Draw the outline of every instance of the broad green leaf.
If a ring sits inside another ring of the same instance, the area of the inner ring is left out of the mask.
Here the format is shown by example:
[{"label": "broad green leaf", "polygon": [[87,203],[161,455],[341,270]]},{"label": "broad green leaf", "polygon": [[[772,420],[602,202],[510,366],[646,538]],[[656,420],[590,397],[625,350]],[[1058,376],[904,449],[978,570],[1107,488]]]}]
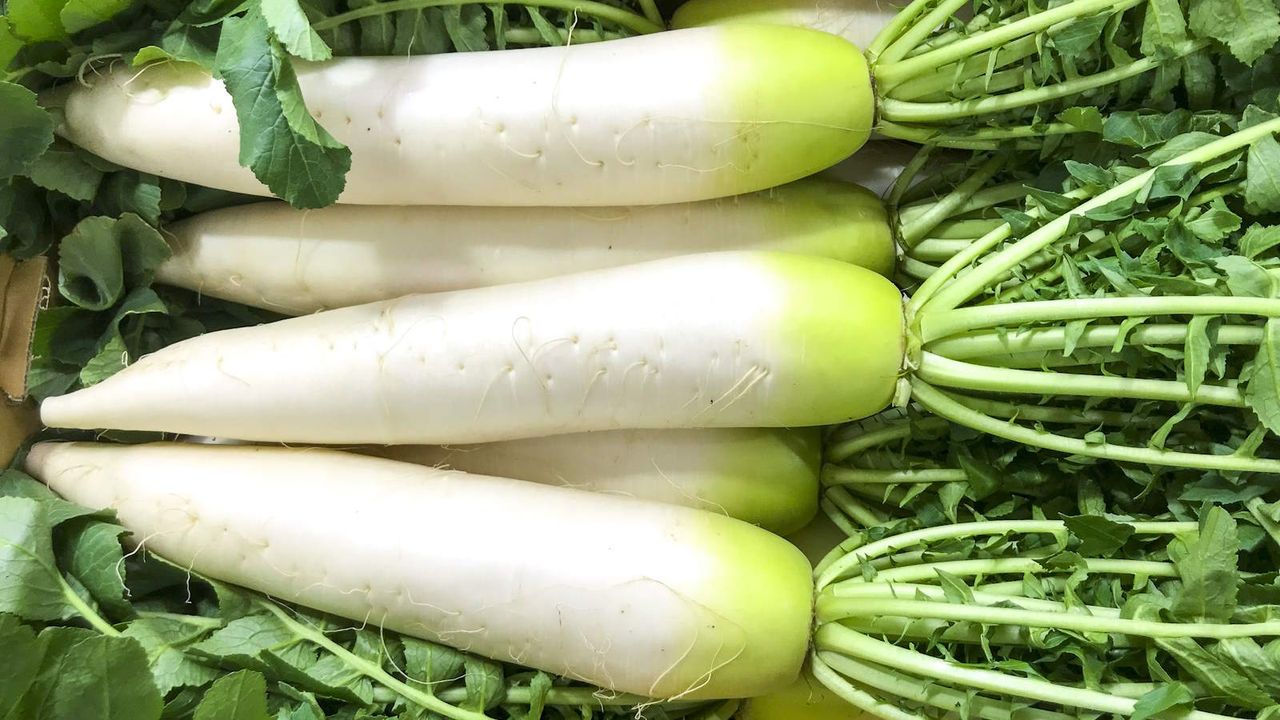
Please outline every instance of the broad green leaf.
[{"label": "broad green leaf", "polygon": [[1240,297],[1275,297],[1275,280],[1266,270],[1258,264],[1238,255],[1231,255],[1215,259],[1214,264],[1227,275],[1227,286],[1233,296]]},{"label": "broad green leaf", "polygon": [[1101,113],[1097,108],[1089,106],[1068,108],[1058,115],[1058,119],[1081,131],[1097,134],[1103,133],[1104,128],[1103,119]]},{"label": "broad green leaf", "polygon": [[37,638],[42,650],[42,660],[33,683],[20,701],[19,709],[8,720],[32,720],[36,718],[52,717],[53,690],[73,647],[80,643],[98,636],[94,631],[77,627],[60,627],[55,626],[43,628]]},{"label": "broad green leaf", "polygon": [[1064,55],[1078,55],[1096,45],[1111,17],[1111,13],[1099,13],[1094,15],[1076,18],[1060,24],[1050,31],[1048,36],[1054,48]]},{"label": "broad green leaf", "polygon": [[1180,536],[1169,544],[1169,552],[1182,583],[1175,595],[1170,609],[1176,618],[1188,621],[1227,621],[1236,607],[1240,578],[1237,571],[1239,544],[1236,522],[1228,512],[1220,507],[1212,507],[1202,515],[1197,533]]},{"label": "broad green leaf", "polygon": [[1241,373],[1241,378],[1244,383],[1244,398],[1246,403],[1254,412],[1262,423],[1273,432],[1280,433],[1280,319],[1270,319],[1264,326],[1263,339],[1257,350],[1255,355]]},{"label": "broad green leaf", "polygon": [[957,604],[970,604],[974,602],[973,590],[958,577],[941,570],[935,570],[939,584],[943,591],[947,602]]},{"label": "broad green leaf", "polygon": [[1273,225],[1251,224],[1239,241],[1240,252],[1248,258],[1254,259],[1280,245],[1280,226]]},{"label": "broad green leaf", "polygon": [[95,202],[95,209],[103,215],[118,217],[128,213],[136,214],[150,225],[159,225],[161,212],[162,191],[159,179],[151,175],[132,172],[119,172],[107,175],[100,187]]},{"label": "broad green leaf", "polygon": [[26,498],[38,501],[44,508],[46,518],[50,527],[56,527],[69,520],[89,516],[109,516],[109,514],[96,511],[66,501],[60,498],[46,486],[19,470],[4,470],[0,475],[0,496]]},{"label": "broad green leaf", "polygon": [[55,145],[38,158],[30,167],[27,174],[35,184],[45,189],[61,193],[79,201],[86,202],[93,200],[103,177],[103,173],[84,161],[81,151],[66,145]]},{"label": "broad green leaf", "polygon": [[79,581],[109,617],[120,618],[130,616],[132,609],[126,598],[127,591],[124,582],[124,568],[123,553],[120,538],[125,529],[119,525],[91,518],[84,518],[68,524],[62,531],[58,555],[59,566]]},{"label": "broad green leaf", "polygon": [[1214,201],[1211,207],[1193,220],[1186,223],[1186,227],[1198,238],[1206,242],[1216,243],[1241,228],[1242,222],[1240,216],[1229,210],[1221,199]]},{"label": "broad green leaf", "polygon": [[464,661],[466,697],[459,706],[463,708],[483,712],[487,711],[498,706],[505,697],[505,679],[502,665],[479,657],[468,655]]},{"label": "broad green leaf", "polygon": [[1210,646],[1210,651],[1239,670],[1257,686],[1263,688],[1273,688],[1280,687],[1280,656],[1275,652],[1276,646],[1272,642],[1265,648],[1261,647],[1252,638],[1232,638],[1222,640]]},{"label": "broad green leaf", "polygon": [[415,683],[430,686],[455,681],[462,678],[464,661],[463,655],[452,648],[406,636],[402,638],[406,665],[404,669],[405,675]]},{"label": "broad green leaf", "polygon": [[1170,654],[1183,670],[1206,686],[1210,695],[1230,699],[1232,703],[1247,709],[1258,710],[1272,704],[1269,694],[1257,686],[1232,665],[1206,650],[1192,638],[1157,638],[1154,642],[1162,650]]},{"label": "broad green leaf", "polygon": [[36,94],[22,86],[0,80],[0,107],[5,109],[0,115],[0,180],[23,173],[49,148],[53,141],[54,123],[53,117],[38,105]]},{"label": "broad green leaf", "polygon": [[490,49],[485,34],[488,21],[484,9],[478,5],[453,5],[442,8],[445,29],[454,47],[460,52],[483,51]]},{"label": "broad green leaf", "polygon": [[104,310],[115,304],[124,290],[123,265],[119,246],[114,231],[116,220],[104,217],[90,217],[81,221],[71,233],[62,240],[59,246],[59,290],[62,296],[80,307],[91,310]]},{"label": "broad green leaf", "polygon": [[1189,27],[1196,36],[1216,40],[1226,45],[1237,59],[1246,64],[1251,64],[1271,48],[1280,40],[1280,12],[1271,0],[1199,0],[1191,4]]},{"label": "broad green leaf", "polygon": [[100,635],[73,628],[48,628],[39,636],[45,645],[44,661],[32,690],[23,701],[23,720],[60,720],[64,718],[92,718],[96,720],[154,720],[160,717],[162,706],[161,692],[153,684],[145,653],[140,645],[130,638]]},{"label": "broad green leaf", "polygon": [[1280,211],[1280,145],[1273,136],[1268,135],[1254,141],[1249,148],[1247,159],[1247,173],[1245,187],[1245,198],[1250,205],[1260,210],[1273,212]]},{"label": "broad green leaf", "polygon": [[195,662],[183,652],[182,648],[202,638],[209,631],[203,627],[175,619],[160,617],[145,617],[131,622],[124,632],[124,636],[134,639],[142,646],[147,656],[154,682],[162,693],[166,695],[175,688],[190,686],[202,686],[216,679],[219,673],[211,666]]},{"label": "broad green leaf", "polygon": [[322,697],[333,698],[360,705],[367,705],[372,701],[373,689],[371,681],[358,670],[354,669],[336,656],[324,655],[317,660],[312,656],[308,656],[302,661],[294,654],[288,661],[266,650],[260,652],[258,657],[268,669],[267,676]]},{"label": "broad green leaf", "polygon": [[38,641],[35,632],[30,628],[21,624],[14,615],[0,615],[0,648],[4,649],[0,657],[0,718],[7,718],[16,707],[35,679],[42,663],[44,652],[44,645]]},{"label": "broad green leaf", "polygon": [[264,651],[270,651],[283,661],[295,665],[309,665],[314,663],[314,653],[306,648],[300,638],[273,615],[258,614],[246,616],[232,621],[204,640],[190,647],[199,656],[235,666],[265,672],[269,670],[269,666],[259,655]]},{"label": "broad green leaf", "polygon": [[261,0],[260,5],[262,15],[267,25],[289,53],[308,61],[323,61],[331,59],[333,55],[332,51],[324,41],[313,29],[305,12],[297,0]]},{"label": "broad green leaf", "polygon": [[14,35],[8,20],[4,15],[0,14],[0,71],[7,70],[24,43]]},{"label": "broad green leaf", "polygon": [[1160,685],[1141,696],[1136,703],[1130,720],[1147,720],[1171,710],[1186,710],[1191,709],[1195,696],[1184,683],[1168,683]]},{"label": "broad green leaf", "polygon": [[65,0],[66,4],[62,8],[60,12],[60,20],[67,33],[72,34],[95,27],[112,19],[132,6],[134,0]]},{"label": "broad green leaf", "polygon": [[17,497],[2,497],[0,501],[0,613],[10,613],[26,619],[46,621],[64,619],[75,615],[76,611],[68,602],[61,584],[52,546],[52,529],[44,506],[36,500]]},{"label": "broad green leaf", "polygon": [[[67,36],[60,17],[60,13],[67,0],[9,0],[7,9],[9,22],[15,34],[19,37],[32,42],[39,42],[59,40]],[[8,107],[7,103],[0,102],[0,107]]]},{"label": "broad green leaf", "polygon": [[261,674],[250,670],[242,670],[223,677],[214,682],[195,711],[193,720],[270,720],[267,709],[266,681]]},{"label": "broad green leaf", "polygon": [[1141,37],[1141,52],[1148,56],[1171,53],[1177,49],[1179,44],[1186,41],[1187,37],[1186,21],[1179,0],[1148,0]]},{"label": "broad green leaf", "polygon": [[1081,540],[1081,544],[1077,551],[1082,555],[1088,557],[1105,557],[1114,553],[1128,542],[1134,532],[1133,526],[1116,522],[1098,515],[1081,515],[1064,518],[1067,528],[1073,535]]},{"label": "broad green leaf", "polygon": [[345,176],[350,167],[350,152],[315,122],[307,111],[299,88],[284,51],[271,43],[266,23],[259,14],[251,12],[248,16],[229,18],[224,22],[216,59],[216,73],[224,82],[233,99],[241,131],[240,162],[251,170],[275,194],[299,208],[323,207],[335,202],[345,185]]}]

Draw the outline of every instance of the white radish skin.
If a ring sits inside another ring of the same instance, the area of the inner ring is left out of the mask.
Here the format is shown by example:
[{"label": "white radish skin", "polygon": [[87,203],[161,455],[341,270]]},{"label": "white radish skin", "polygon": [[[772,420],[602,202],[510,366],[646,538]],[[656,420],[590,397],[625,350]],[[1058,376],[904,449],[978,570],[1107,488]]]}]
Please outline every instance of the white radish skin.
[{"label": "white radish skin", "polygon": [[672,24],[676,29],[728,23],[762,23],[786,25],[809,28],[840,36],[861,48],[867,48],[878,34],[908,2],[888,0],[691,0],[681,5],[674,15]]},{"label": "white radish skin", "polygon": [[616,208],[481,208],[450,206],[387,207],[341,205],[314,211],[300,211],[278,202],[236,207],[206,213],[168,227],[174,254],[158,271],[157,280],[227,300],[295,315],[420,293],[446,291],[518,282],[687,254],[724,250],[774,250],[831,257],[887,274],[892,271],[895,251],[883,205],[863,188],[830,180],[808,179],[761,193],[686,204]]},{"label": "white radish skin", "polygon": [[811,620],[811,568],[802,554],[780,538],[738,520],[697,510],[511,480],[459,473],[326,450],[168,444],[128,446],[87,443],[40,443],[26,458],[29,471],[65,498],[85,506],[113,508],[136,541],[178,565],[291,602],[617,690],[661,698],[738,697],[782,686],[796,678],[806,651]]},{"label": "white radish skin", "polygon": [[900,293],[889,281],[870,271],[833,260],[791,254],[742,252],[693,255],[539,281],[397,299],[200,336],[162,349],[97,385],[43,402],[41,419],[50,427],[133,429],[273,442],[345,444],[440,444],[473,443],[594,430],[712,427],[797,427],[832,424],[878,412],[891,401],[903,357],[903,320]]},{"label": "white radish skin", "polygon": [[[615,206],[693,201],[760,190],[811,175],[852,154],[869,137],[875,104],[865,60],[857,49],[840,40],[798,28],[744,26],[735,28],[703,28],[578,46],[408,57],[344,58],[320,64],[296,63],[298,80],[313,116],[352,152],[352,165],[340,203],[412,205]],[[134,169],[210,187],[258,195],[270,194],[249,170],[239,165],[240,132],[231,98],[220,81],[191,66],[158,63],[141,69],[119,67],[67,91],[63,136],[108,160]]]},{"label": "white radish skin", "polygon": [[704,429],[696,430],[625,430],[572,434],[477,445],[449,446],[394,446],[370,450],[373,454],[406,462],[569,487],[703,509],[741,519],[782,535],[798,529],[813,518],[817,508],[820,441],[818,429]]}]

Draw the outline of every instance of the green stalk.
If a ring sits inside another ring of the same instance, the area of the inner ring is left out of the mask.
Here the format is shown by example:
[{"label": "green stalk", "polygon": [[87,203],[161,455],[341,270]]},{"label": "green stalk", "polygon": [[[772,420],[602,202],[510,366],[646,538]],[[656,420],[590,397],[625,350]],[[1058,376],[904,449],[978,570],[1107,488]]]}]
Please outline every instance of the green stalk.
[{"label": "green stalk", "polygon": [[[1033,36],[1020,39],[1005,46],[993,49],[965,59],[949,66],[937,69],[935,73],[907,81],[893,88],[892,95],[897,100],[913,100],[939,94],[965,93],[965,88],[972,84],[978,87],[985,86],[989,79],[987,75],[990,69],[1002,67],[1025,59],[1034,55],[1041,49]],[[991,77],[1002,74],[994,73]]]},{"label": "green stalk", "polygon": [[[1064,235],[1074,217],[1083,216],[1098,208],[1141,192],[1153,179],[1159,167],[1182,165],[1197,165],[1249,146],[1258,139],[1280,132],[1280,117],[1236,132],[1183,154],[1133,177],[1079,205],[1038,228],[1017,242],[1002,250],[979,265],[952,278],[935,275],[939,288],[918,303],[913,298],[913,306],[919,311],[927,301],[932,311],[952,310],[979,293],[1028,258],[1054,243]],[[957,256],[943,268],[957,272],[995,244]],[[1066,8],[1080,3],[1068,3]]]},{"label": "green stalk", "polygon": [[[909,438],[914,429],[911,423],[904,422],[887,427],[861,433],[850,438],[836,441],[828,446],[825,452],[826,462],[840,463],[865,450]],[[945,428],[945,422],[927,418],[914,424],[917,429],[930,431]]]},{"label": "green stalk", "polygon": [[1145,317],[1179,315],[1235,315],[1268,318],[1280,317],[1280,298],[1205,296],[1113,296],[1058,300],[1014,302],[997,305],[986,305],[928,312],[920,319],[921,340],[928,345],[937,340],[976,330],[1005,326],[1014,327],[1028,324],[1114,317]]},{"label": "green stalk", "polygon": [[865,713],[887,720],[933,720],[922,715],[903,710],[899,705],[881,700],[854,685],[834,670],[823,657],[838,658],[838,654],[816,653],[811,656],[810,669],[815,678],[844,701]]},{"label": "green stalk", "polygon": [[876,639],[834,623],[827,623],[819,626],[815,634],[815,646],[820,651],[828,651],[879,664],[948,684],[1013,695],[1069,707],[1095,710],[1120,715],[1132,715],[1135,701],[1081,688],[1075,688],[1000,672],[965,667]]},{"label": "green stalk", "polygon": [[929,7],[938,0],[913,0],[908,5],[898,11],[889,22],[880,31],[864,51],[870,63],[874,64],[885,51],[890,46],[906,31],[912,26],[920,16],[929,13]]},{"label": "green stalk", "polygon": [[[1048,570],[1037,558],[1007,557],[986,559],[943,561],[885,569],[877,572],[874,582],[898,582],[909,583],[935,579],[939,570],[955,577],[970,577],[1013,574],[1042,573]],[[1084,561],[1085,568],[1091,573],[1151,577],[1177,577],[1177,570],[1172,564],[1153,561],[1119,560],[1100,558],[1089,558]],[[845,581],[855,584],[866,582],[859,576]],[[1075,568],[1063,568],[1061,572],[1071,572]]]},{"label": "green stalk", "polygon": [[950,395],[959,403],[972,410],[1005,419],[1013,419],[1062,424],[1105,425],[1121,425],[1134,423],[1132,415],[1126,412],[1051,406],[1038,404],[1014,404],[991,399],[957,394]]},{"label": "green stalk", "polygon": [[90,607],[70,586],[60,572],[55,569],[50,573],[56,578],[65,600],[92,628],[105,635],[115,637],[122,635],[121,631],[117,630],[114,626]]},{"label": "green stalk", "polygon": [[[946,591],[937,585],[874,582],[857,584],[845,581],[825,589],[817,601],[820,609],[826,597],[840,598],[887,599],[922,598],[936,602],[949,602]],[[1091,605],[1071,605],[1058,601],[1014,596],[989,592],[985,585],[970,592],[974,601],[986,605],[1010,605],[1020,609],[1062,613],[1073,612],[1080,613],[1087,617],[1100,617],[1121,618],[1121,609]],[[1024,584],[1020,581],[1012,581],[1020,588]]]},{"label": "green stalk", "polygon": [[1043,11],[1014,22],[996,26],[933,51],[898,61],[875,62],[873,71],[883,96],[894,86],[914,77],[922,75],[981,52],[1006,45],[1022,37],[1043,31],[1062,22],[1104,11],[1119,12],[1140,4],[1141,0],[1075,0],[1052,9]]},{"label": "green stalk", "polygon": [[822,468],[821,479],[824,486],[836,486],[850,484],[904,484],[964,482],[969,478],[963,470],[939,468],[892,470],[873,470],[857,468],[848,468],[835,465],[827,465]]},{"label": "green stalk", "polygon": [[959,707],[967,707],[970,717],[985,720],[1074,720],[1074,716],[1056,712],[1029,708],[980,695],[970,696],[966,693],[940,685],[924,683],[909,675],[884,666],[833,653],[824,653],[824,660],[837,672],[881,692],[942,710],[953,711]]},{"label": "green stalk", "polygon": [[878,53],[875,59],[877,65],[892,63],[901,60],[916,46],[927,38],[940,26],[966,5],[969,0],[942,0],[933,10],[918,20],[882,52]]},{"label": "green stalk", "polygon": [[1069,455],[1077,455],[1123,462],[1197,469],[1280,474],[1280,461],[1231,455],[1212,455],[1091,442],[1026,427],[1004,420],[1000,420],[970,409],[946,393],[917,378],[911,381],[912,397],[929,411],[954,423],[1031,447],[1037,447]]},{"label": "green stalk", "polygon": [[1013,534],[1044,534],[1054,536],[1060,544],[1065,544],[1068,533],[1064,523],[1058,521],[1005,520],[967,523],[926,528],[892,536],[864,545],[862,537],[854,537],[841,543],[837,550],[845,554],[839,561],[831,564],[818,579],[817,586],[819,590],[844,576],[854,572],[863,563],[873,558],[924,543],[957,538]]},{"label": "green stalk", "polygon": [[944,197],[908,223],[899,223],[900,240],[905,247],[909,249],[922,239],[939,224],[959,210],[1001,170],[1008,162],[1007,157],[1001,154],[992,157],[985,162],[968,177]]},{"label": "green stalk", "polygon": [[[521,0],[520,5],[548,8],[590,15],[640,34],[660,32],[666,29],[663,24],[624,9],[591,0]],[[407,10],[475,4],[481,0],[386,0],[319,20],[312,24],[314,30],[322,32],[359,19]]]},{"label": "green stalk", "polygon": [[1183,403],[1193,402],[1226,407],[1246,407],[1244,396],[1239,387],[1204,384],[1193,394],[1184,381],[1155,380],[1061,372],[1036,371],[995,367],[951,360],[930,352],[923,352],[914,375],[932,386],[992,392],[1039,395],[1056,395],[1165,401]]},{"label": "green stalk", "polygon": [[[1066,341],[1066,329],[1062,327],[1043,327],[1037,328],[1002,330],[983,330],[967,334],[951,336],[928,344],[930,351],[954,360],[990,359],[995,360],[1021,353],[1035,353],[1064,349]],[[1119,339],[1129,346],[1145,346],[1184,345],[1189,329],[1186,324],[1165,324],[1140,325],[1123,336],[1118,325],[1088,327],[1075,343],[1076,348],[1112,348]],[[1223,325],[1217,330],[1216,342],[1221,345],[1257,345],[1262,342],[1264,331],[1262,327],[1244,325]]]},{"label": "green stalk", "polygon": [[1179,622],[1172,623],[1115,617],[1094,616],[1060,611],[1045,611],[961,604],[914,599],[828,598],[821,607],[820,622],[833,622],[849,617],[874,617],[883,616],[979,623],[987,625],[1015,625],[1027,627],[1049,628],[1153,638],[1206,638],[1217,639],[1280,636],[1280,622],[1224,624]]},{"label": "green stalk", "polygon": [[[1125,65],[1094,74],[1035,88],[974,99],[968,99],[949,102],[917,102],[883,98],[880,104],[881,117],[897,123],[925,123],[977,117],[1048,102],[1120,82],[1154,70],[1166,62],[1165,58],[1145,57]],[[1199,43],[1189,43],[1175,52],[1178,57],[1191,53],[1203,46]]]},{"label": "green stalk", "polygon": [[297,636],[322,648],[335,656],[353,670],[432,712],[454,720],[491,720],[487,714],[463,709],[450,704],[440,698],[411,686],[387,673],[381,666],[356,655],[329,638],[322,632],[297,621],[281,607],[268,600],[259,600],[258,604],[276,617]]}]

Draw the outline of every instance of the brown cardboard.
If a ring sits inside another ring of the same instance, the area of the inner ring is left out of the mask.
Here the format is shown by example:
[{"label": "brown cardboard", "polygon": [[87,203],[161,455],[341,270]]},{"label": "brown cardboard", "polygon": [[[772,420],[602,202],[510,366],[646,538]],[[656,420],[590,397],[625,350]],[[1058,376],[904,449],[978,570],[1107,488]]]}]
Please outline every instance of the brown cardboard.
[{"label": "brown cardboard", "polygon": [[43,256],[19,262],[8,256],[0,256],[0,391],[11,404],[25,400],[27,395],[27,378],[31,360],[30,350],[36,315],[49,296],[50,286],[46,273],[47,261]]},{"label": "brown cardboard", "polygon": [[27,401],[27,382],[31,359],[30,352],[36,317],[40,309],[47,304],[51,287],[47,272],[47,259],[40,257],[25,261],[17,261],[6,255],[0,255],[0,396],[0,455],[0,466],[8,465],[25,439],[40,429],[35,403]]}]

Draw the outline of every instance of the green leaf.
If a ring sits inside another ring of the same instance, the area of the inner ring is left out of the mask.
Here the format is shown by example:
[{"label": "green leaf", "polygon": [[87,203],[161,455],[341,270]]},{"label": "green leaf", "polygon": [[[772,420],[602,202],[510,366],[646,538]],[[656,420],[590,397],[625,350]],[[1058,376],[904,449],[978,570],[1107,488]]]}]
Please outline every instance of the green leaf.
[{"label": "green leaf", "polygon": [[72,718],[92,718],[96,720],[154,720],[160,717],[163,704],[160,692],[153,683],[146,656],[141,646],[131,638],[94,635],[87,637],[74,634],[49,643],[41,673],[37,680],[39,711],[26,716],[33,720]]},{"label": "green leaf", "polygon": [[1274,433],[1280,433],[1280,319],[1272,318],[1264,326],[1263,339],[1255,355],[1241,372],[1241,380],[1244,384],[1244,400],[1264,425]]},{"label": "green leaf", "polygon": [[1112,16],[1111,13],[1101,13],[1085,17],[1078,17],[1060,24],[1055,30],[1051,31],[1050,40],[1054,48],[1064,55],[1068,56],[1081,54],[1096,45]]},{"label": "green leaf", "polygon": [[1268,298],[1276,296],[1275,282],[1267,270],[1256,263],[1236,254],[1215,259],[1214,264],[1227,275],[1227,287],[1232,295],[1238,297],[1261,297]]},{"label": "green leaf", "polygon": [[119,247],[114,235],[115,219],[102,217],[90,217],[81,221],[71,233],[62,240],[59,246],[59,290],[63,297],[83,308],[91,310],[105,310],[116,303],[124,289],[123,266]]},{"label": "green leaf", "polygon": [[20,39],[15,36],[7,18],[0,13],[0,72],[8,69],[24,44]]},{"label": "green leaf", "polygon": [[39,106],[36,95],[24,87],[11,83],[0,81],[0,107],[5,109],[0,115],[0,180],[23,173],[50,147],[54,138],[54,121],[51,115]]},{"label": "green leaf", "polygon": [[1178,49],[1179,44],[1187,41],[1187,30],[1186,21],[1178,0],[1148,0],[1141,37],[1141,53],[1146,56],[1173,55]]},{"label": "green leaf", "polygon": [[947,602],[955,604],[972,604],[974,600],[972,589],[956,576],[941,570],[934,570]]},{"label": "green leaf", "polygon": [[1247,159],[1247,172],[1245,186],[1245,199],[1251,206],[1264,211],[1280,211],[1280,145],[1273,136],[1268,135],[1254,141],[1249,148]]},{"label": "green leaf", "polygon": [[1230,699],[1232,703],[1248,709],[1257,710],[1272,704],[1269,694],[1258,687],[1229,663],[1204,649],[1193,638],[1156,638],[1155,643],[1158,647],[1171,655],[1180,667],[1207,687],[1208,695]]},{"label": "green leaf", "polygon": [[466,697],[459,705],[461,708],[484,712],[500,705],[505,697],[505,681],[503,668],[501,664],[479,657],[468,655],[464,661]]},{"label": "green leaf", "polygon": [[309,61],[323,61],[331,59],[333,55],[332,50],[312,28],[309,19],[297,0],[261,0],[260,5],[262,15],[267,25],[289,53]]},{"label": "green leaf", "polygon": [[524,720],[540,720],[546,704],[547,697],[553,686],[553,681],[550,675],[539,670],[531,680],[529,688],[530,692],[529,711]]},{"label": "green leaf", "polygon": [[1059,114],[1058,119],[1063,122],[1083,132],[1094,134],[1102,134],[1104,127],[1102,115],[1097,108],[1089,106],[1068,108]]},{"label": "green leaf", "polygon": [[107,22],[132,6],[134,0],[66,0],[65,4],[60,12],[60,20],[67,33],[72,34],[95,27]]},{"label": "green leaf", "polygon": [[1250,638],[1232,638],[1221,640],[1210,647],[1211,652],[1243,673],[1252,683],[1262,688],[1273,688],[1280,687],[1280,654],[1276,653],[1277,647],[1273,641],[1265,649]]},{"label": "green leaf", "polygon": [[60,567],[79,581],[104,611],[111,617],[128,617],[132,612],[132,607],[126,599],[127,591],[124,582],[124,561],[120,538],[126,529],[116,524],[91,518],[84,518],[68,524],[62,532],[58,558]]},{"label": "green leaf", "polygon": [[14,615],[0,615],[0,646],[4,651],[0,658],[0,718],[9,718],[37,676],[44,654],[44,645],[38,641],[33,629],[22,625]]},{"label": "green leaf", "polygon": [[45,508],[40,502],[28,498],[4,497],[0,499],[0,613],[10,613],[29,620],[46,621],[64,619],[76,615],[75,609],[69,605],[60,581],[52,545],[52,529]]},{"label": "green leaf", "polygon": [[1135,704],[1130,720],[1147,720],[1171,710],[1187,710],[1192,708],[1195,697],[1189,688],[1182,683],[1167,683],[1160,685],[1141,696]]},{"label": "green leaf", "polygon": [[159,179],[153,175],[131,172],[119,172],[108,175],[103,182],[95,199],[95,208],[100,214],[115,217],[129,213],[135,214],[154,227],[160,224],[162,191]]},{"label": "green leaf", "polygon": [[1240,579],[1237,570],[1238,554],[1240,548],[1236,524],[1230,513],[1216,505],[1201,515],[1199,532],[1177,537],[1169,546],[1169,553],[1182,583],[1175,596],[1170,609],[1175,617],[1188,621],[1228,621],[1236,607]]},{"label": "green leaf", "polygon": [[1216,40],[1226,45],[1236,58],[1247,65],[1251,64],[1271,48],[1280,38],[1280,14],[1272,0],[1200,0],[1191,4],[1189,25],[1195,36]]},{"label": "green leaf", "polygon": [[219,674],[216,669],[193,661],[181,648],[201,638],[209,631],[200,626],[174,619],[161,617],[147,617],[132,621],[124,632],[124,636],[136,640],[146,652],[154,682],[162,693],[166,695],[175,688],[191,686],[200,687],[216,679]]},{"label": "green leaf", "polygon": [[1218,199],[1214,201],[1212,206],[1193,220],[1186,223],[1186,227],[1199,239],[1206,242],[1215,243],[1220,241],[1240,228],[1242,224],[1242,219],[1228,208],[1222,200]]},{"label": "green leaf", "polygon": [[1255,259],[1274,248],[1280,244],[1280,226],[1256,224],[1251,224],[1238,242],[1241,254],[1251,259]]},{"label": "green leaf", "polygon": [[452,648],[406,636],[402,638],[406,664],[404,670],[406,676],[416,684],[424,684],[430,687],[438,684],[452,682],[462,678],[464,661],[462,654]]},{"label": "green leaf", "polygon": [[1189,321],[1187,334],[1184,344],[1184,355],[1185,381],[1193,401],[1206,376],[1209,366],[1210,352],[1213,344],[1210,339],[1208,334],[1210,316],[1195,316]]},{"label": "green leaf", "polygon": [[1105,557],[1113,554],[1127,543],[1134,533],[1134,526],[1116,522],[1098,515],[1082,515],[1063,518],[1068,530],[1082,542],[1077,552],[1086,557]]},{"label": "green leaf", "polygon": [[81,151],[67,145],[55,145],[38,158],[30,167],[27,174],[35,184],[45,189],[61,193],[78,201],[87,202],[93,200],[103,177],[103,173],[84,161]]},{"label": "green leaf", "polygon": [[[8,5],[8,17],[10,25],[17,36],[31,42],[40,42],[60,40],[67,36],[60,17],[61,11],[67,0],[9,0]],[[0,101],[0,106],[9,107],[6,103]]]},{"label": "green leaf", "polygon": [[224,82],[233,99],[241,131],[240,163],[251,169],[257,178],[279,197],[300,208],[324,207],[335,202],[345,185],[345,176],[350,167],[350,152],[315,122],[306,109],[301,92],[284,51],[271,41],[266,23],[259,14],[251,12],[248,16],[228,18],[224,23],[216,58],[216,73]]},{"label": "green leaf", "polygon": [[242,617],[232,621],[205,639],[191,646],[191,651],[198,656],[233,666],[265,672],[270,671],[270,665],[261,655],[265,652],[270,652],[285,663],[297,666],[308,666],[314,663],[314,653],[308,649],[297,635],[273,615],[258,614]]},{"label": "green leaf", "polygon": [[223,677],[214,682],[195,711],[193,720],[270,720],[267,710],[266,681],[260,673],[249,670],[242,670]]},{"label": "green leaf", "polygon": [[454,47],[460,52],[483,51],[490,49],[485,34],[488,23],[484,9],[478,5],[452,5],[442,8],[445,29]]}]

